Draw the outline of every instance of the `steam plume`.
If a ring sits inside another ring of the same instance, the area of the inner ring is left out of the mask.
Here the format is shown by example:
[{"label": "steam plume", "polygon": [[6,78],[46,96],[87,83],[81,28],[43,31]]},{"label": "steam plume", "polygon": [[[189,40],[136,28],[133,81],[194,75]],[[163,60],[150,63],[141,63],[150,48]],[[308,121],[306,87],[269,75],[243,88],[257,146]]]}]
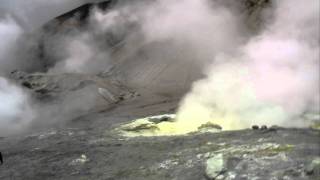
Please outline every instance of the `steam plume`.
[{"label": "steam plume", "polygon": [[319,1],[302,1],[298,0],[292,1],[285,0],[275,2],[275,14],[273,22],[259,35],[253,38],[244,46],[239,48],[239,52],[236,56],[223,54],[213,57],[216,59],[207,74],[207,78],[194,83],[192,91],[187,95],[182,102],[178,112],[178,122],[185,125],[191,130],[205,122],[211,122],[219,124],[226,130],[246,128],[253,124],[266,125],[296,126],[303,127],[308,126],[310,122],[303,119],[303,115],[307,113],[319,113],[319,6]]},{"label": "steam plume", "polygon": [[[205,69],[206,78],[195,82],[192,89],[181,102],[175,126],[169,127],[170,131],[189,132],[208,121],[219,124],[225,129],[238,129],[245,128],[253,124],[306,126],[308,123],[301,117],[307,113],[319,113],[319,5],[317,1],[286,0],[274,2],[274,16],[264,30],[254,37],[248,37],[248,33],[243,33],[243,19],[238,17],[238,13],[218,2],[206,0],[163,0],[158,1],[135,3],[125,3],[105,12],[96,9],[92,10],[88,26],[85,30],[70,36],[61,33],[61,40],[49,52],[57,53],[57,63],[50,69],[48,73],[86,73],[95,74],[108,69],[112,69],[115,64],[119,66],[121,73],[126,74],[129,82],[136,85],[155,89],[160,92],[164,92],[173,87],[183,86],[200,77]],[[25,66],[21,59],[17,59],[12,52],[16,49],[16,40],[27,30],[26,26],[36,27],[48,20],[57,13],[64,12],[65,8],[84,1],[74,1],[65,4],[60,0],[50,1],[56,8],[45,16],[36,15],[40,18],[35,17],[31,10],[19,12],[16,7],[26,6],[26,1],[15,0],[2,4],[13,14],[21,19],[19,23],[13,18],[6,15],[4,20],[0,20],[0,37],[5,40],[0,43],[0,74],[6,74],[9,70]],[[11,92],[10,89],[15,89],[15,95],[3,94],[1,99],[12,97],[22,97],[12,107],[16,112],[20,112],[18,107],[28,100],[28,94],[6,80],[2,80],[2,92]],[[56,105],[41,108],[45,112],[37,115],[38,119],[45,119],[60,110]],[[76,112],[89,109],[82,106],[80,97],[76,102],[62,102],[63,107],[76,107]],[[39,0],[33,0],[35,8],[44,7],[46,3]],[[74,116],[72,108],[62,119]],[[90,104],[94,104],[94,97],[89,100]],[[114,52],[114,46],[121,47]],[[92,89],[83,91],[90,93]],[[27,119],[26,124],[31,121]]]},{"label": "steam plume", "polygon": [[0,136],[9,135],[21,132],[27,128],[34,117],[34,113],[29,103],[29,98],[27,94],[23,90],[19,88],[2,77],[0,77],[0,97],[1,101],[0,106]]},{"label": "steam plume", "polygon": [[[83,1],[64,2],[60,0],[50,1],[50,3],[39,0],[26,1],[20,0],[13,0],[7,1],[1,1],[0,10],[0,40],[1,38],[0,47],[0,127],[0,136],[12,135],[23,132],[32,126],[35,121],[39,122],[40,119],[47,119],[51,117],[43,115],[49,107],[37,106],[31,99],[28,92],[24,89],[8,80],[8,74],[12,71],[16,69],[22,70],[30,66],[30,63],[35,63],[35,61],[27,62],[27,58],[30,52],[19,49],[19,42],[25,40],[21,37],[26,33],[37,28],[43,23],[74,6],[74,5],[82,3]],[[81,109],[81,104],[75,107],[71,105],[70,112],[75,112],[71,110]],[[52,106],[52,111],[58,107],[56,106]],[[42,122],[43,124],[47,124],[49,122]],[[37,66],[37,64],[32,64],[32,66]],[[38,113],[43,110],[45,112]]]}]

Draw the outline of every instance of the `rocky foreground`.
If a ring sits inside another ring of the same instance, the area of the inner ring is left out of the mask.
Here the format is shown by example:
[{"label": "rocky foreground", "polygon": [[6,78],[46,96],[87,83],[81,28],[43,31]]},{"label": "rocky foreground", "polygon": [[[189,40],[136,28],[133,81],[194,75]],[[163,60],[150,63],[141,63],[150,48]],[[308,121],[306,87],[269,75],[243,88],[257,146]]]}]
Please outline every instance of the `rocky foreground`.
[{"label": "rocky foreground", "polygon": [[[94,113],[75,119],[74,125],[67,128],[53,129],[25,136],[1,139],[0,144],[4,158],[4,163],[0,168],[0,179],[28,179],[32,180],[55,179],[101,179],[116,180],[121,179],[140,180],[144,179],[169,180],[174,179],[178,180],[235,179],[298,179],[317,179],[320,175],[320,161],[319,130],[305,129],[287,129],[277,128],[262,130],[247,130],[216,133],[194,134],[183,136],[159,137],[142,137],[130,138],[122,137],[113,132],[113,122],[127,121],[136,116],[147,111],[151,113],[156,109],[161,109],[165,111],[171,106],[170,102],[158,102],[151,107],[143,108],[145,104],[133,103],[118,107],[108,112]],[[120,115],[123,111],[127,112]]]}]

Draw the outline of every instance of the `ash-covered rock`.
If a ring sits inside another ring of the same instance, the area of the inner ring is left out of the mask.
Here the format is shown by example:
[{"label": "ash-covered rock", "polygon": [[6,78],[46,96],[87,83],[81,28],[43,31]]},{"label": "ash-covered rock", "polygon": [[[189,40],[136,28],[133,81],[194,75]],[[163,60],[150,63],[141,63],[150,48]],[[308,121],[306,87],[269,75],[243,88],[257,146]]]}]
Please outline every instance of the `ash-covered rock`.
[{"label": "ash-covered rock", "polygon": [[[79,74],[65,73],[67,74],[55,74],[37,73],[29,74],[24,72],[18,71],[13,71],[10,76],[14,79],[24,87],[31,90],[37,98],[43,101],[46,100],[54,100],[84,89],[89,87],[93,93],[94,91],[98,95],[108,103],[110,104],[135,97],[137,93],[125,86],[120,82],[114,79],[110,78],[102,78],[98,76],[93,75]],[[109,92],[107,97],[106,92]]]}]

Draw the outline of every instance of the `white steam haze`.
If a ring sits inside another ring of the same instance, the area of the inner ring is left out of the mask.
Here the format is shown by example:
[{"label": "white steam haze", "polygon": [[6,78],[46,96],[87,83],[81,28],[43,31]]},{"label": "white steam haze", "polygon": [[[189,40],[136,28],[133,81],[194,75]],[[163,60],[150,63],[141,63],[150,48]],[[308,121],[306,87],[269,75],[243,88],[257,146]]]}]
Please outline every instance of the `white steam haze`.
[{"label": "white steam haze", "polygon": [[[129,3],[125,6],[121,6],[109,11],[104,12],[97,9],[92,11],[88,31],[82,32],[75,36],[69,41],[64,42],[65,56],[48,72],[71,72],[92,73],[105,70],[112,68],[112,62],[121,61],[128,59],[128,61],[142,61],[147,58],[146,63],[142,63],[131,68],[127,72],[129,77],[136,77],[131,79],[129,83],[136,82],[139,84],[148,84],[147,88],[155,86],[162,91],[161,82],[151,82],[158,76],[167,82],[171,82],[171,87],[164,87],[168,89],[174,86],[184,86],[186,80],[184,76],[189,76],[193,79],[202,74],[201,69],[211,62],[213,57],[219,52],[230,52],[234,49],[248,37],[242,36],[242,23],[236,18],[237,14],[230,11],[227,8],[212,2],[200,0],[200,1],[185,0],[181,1],[173,1],[166,0],[161,1],[134,3]],[[116,45],[122,46],[116,56],[112,55],[113,49],[100,46],[101,39],[106,39],[106,34],[116,37],[122,36],[126,37]],[[142,52],[145,56],[136,55]],[[180,68],[180,72],[176,68]]]},{"label": "white steam haze", "polygon": [[[13,135],[25,131],[38,116],[43,117],[43,115],[38,113],[40,108],[32,102],[29,92],[26,91],[19,86],[11,82],[7,79],[8,73],[16,69],[22,69],[29,62],[23,62],[23,59],[17,59],[16,53],[18,49],[18,41],[24,33],[28,32],[33,29],[38,28],[40,25],[54,17],[79,5],[86,1],[74,1],[56,0],[52,1],[36,0],[2,0],[0,4],[0,85],[0,136]],[[18,56],[24,58],[29,55],[27,53]],[[57,109],[56,105],[49,111]]]},{"label": "white steam haze", "polygon": [[66,58],[59,62],[55,64],[55,66],[49,70],[49,73],[88,73],[95,73],[103,71],[108,65],[109,54],[107,50],[104,51],[100,49],[97,46],[92,37],[89,33],[84,32],[80,34],[75,37],[70,38],[69,41],[66,41],[63,47],[67,48],[66,49],[67,58]]},{"label": "white steam haze", "polygon": [[27,94],[23,90],[12,83],[10,83],[6,78],[2,77],[7,70],[8,69],[16,68],[14,62],[10,61],[16,41],[21,34],[23,30],[21,28],[10,16],[6,16],[4,19],[0,19],[0,39],[1,37],[0,46],[0,135],[10,134],[14,134],[14,132],[19,132],[23,129],[26,128],[33,118],[33,113],[30,107],[28,102],[29,98]]},{"label": "white steam haze", "polygon": [[[249,37],[243,21],[244,17],[233,10],[238,4],[234,1],[234,8],[224,7],[224,1],[196,0],[161,0],[141,3],[129,1],[105,12],[98,9],[92,9],[87,27],[73,34],[58,34],[48,52],[55,57],[55,64],[49,68],[47,74],[72,73],[97,74],[113,68],[114,64],[122,61],[127,76],[131,78],[127,82],[141,84],[146,88],[155,87],[159,92],[189,84],[203,75],[207,77],[194,83],[191,90],[183,99],[177,113],[177,126],[171,127],[171,131],[190,132],[208,121],[219,124],[225,129],[241,129],[257,124],[305,127],[309,124],[300,117],[308,112],[319,114],[319,2],[315,0],[286,0],[272,1],[272,19],[267,19],[260,34]],[[86,1],[79,0],[75,1],[56,0],[52,1],[36,0],[7,0],[0,4],[0,19],[0,73],[1,79],[0,90],[0,136],[9,134],[2,129],[20,129],[38,124],[53,124],[70,118],[81,111],[87,111],[95,102],[95,98],[90,88],[64,98],[63,103],[44,106],[30,102],[28,92],[5,79],[7,73],[15,69],[23,69],[25,61],[16,58],[17,40],[23,34],[38,27],[52,18]],[[133,64],[145,60],[145,62],[137,65]],[[22,53],[19,57],[28,56]],[[9,106],[12,112],[7,112]],[[108,44],[108,40],[114,43]]]},{"label": "white steam haze", "polygon": [[27,94],[21,89],[15,85],[9,82],[1,76],[0,79],[0,101],[1,99],[0,108],[0,136],[14,134],[23,130],[28,127],[29,123],[34,119],[34,113],[29,103],[29,98]]},{"label": "white steam haze", "polygon": [[207,71],[207,77],[195,83],[194,84],[191,92],[187,94],[182,102],[178,112],[178,122],[185,124],[189,124],[190,129],[206,122],[212,122],[220,125],[227,130],[247,128],[253,125],[279,125],[287,127],[305,127],[311,124],[301,117],[307,113],[319,114],[319,1],[307,0],[308,1],[294,0],[284,0],[280,1],[274,1],[275,10],[273,19],[259,35],[252,37],[246,45],[238,47],[238,55],[219,54],[211,59],[215,59],[211,66]]}]

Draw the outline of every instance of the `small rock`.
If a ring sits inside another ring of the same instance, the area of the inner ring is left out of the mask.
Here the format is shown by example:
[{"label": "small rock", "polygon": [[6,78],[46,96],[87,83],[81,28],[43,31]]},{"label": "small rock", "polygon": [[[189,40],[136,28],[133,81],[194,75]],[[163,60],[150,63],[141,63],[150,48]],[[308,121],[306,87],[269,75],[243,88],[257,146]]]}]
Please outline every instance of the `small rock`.
[{"label": "small rock", "polygon": [[320,176],[320,159],[319,157],[315,159],[311,162],[311,164],[307,166],[305,170],[306,174],[310,176],[312,175],[316,176]]},{"label": "small rock", "polygon": [[21,85],[29,89],[32,89],[32,85],[27,81],[24,81],[24,83],[23,81]]},{"label": "small rock", "polygon": [[223,180],[225,178],[224,175],[219,175],[214,179],[217,180]]},{"label": "small rock", "polygon": [[202,154],[198,154],[196,155],[197,159],[201,159],[203,155]]},{"label": "small rock", "polygon": [[260,129],[263,130],[267,130],[268,129],[266,125],[262,125]]},{"label": "small rock", "polygon": [[208,131],[212,129],[215,130],[222,130],[222,127],[220,125],[209,122],[204,124],[203,124],[200,126],[198,128],[199,131]]},{"label": "small rock", "polygon": [[104,88],[98,88],[98,92],[106,101],[110,101],[115,103],[116,102],[118,101],[112,93],[108,90]]},{"label": "small rock", "polygon": [[228,172],[227,175],[226,180],[232,180],[236,178],[237,174],[234,172]]},{"label": "small rock", "polygon": [[80,157],[80,158],[75,159],[71,161],[70,165],[80,165],[85,163],[89,161],[89,160],[85,154],[82,154]]},{"label": "small rock", "polygon": [[214,179],[221,175],[225,172],[224,167],[224,165],[223,154],[218,154],[213,157],[209,158],[206,162],[206,173],[207,177]]}]

